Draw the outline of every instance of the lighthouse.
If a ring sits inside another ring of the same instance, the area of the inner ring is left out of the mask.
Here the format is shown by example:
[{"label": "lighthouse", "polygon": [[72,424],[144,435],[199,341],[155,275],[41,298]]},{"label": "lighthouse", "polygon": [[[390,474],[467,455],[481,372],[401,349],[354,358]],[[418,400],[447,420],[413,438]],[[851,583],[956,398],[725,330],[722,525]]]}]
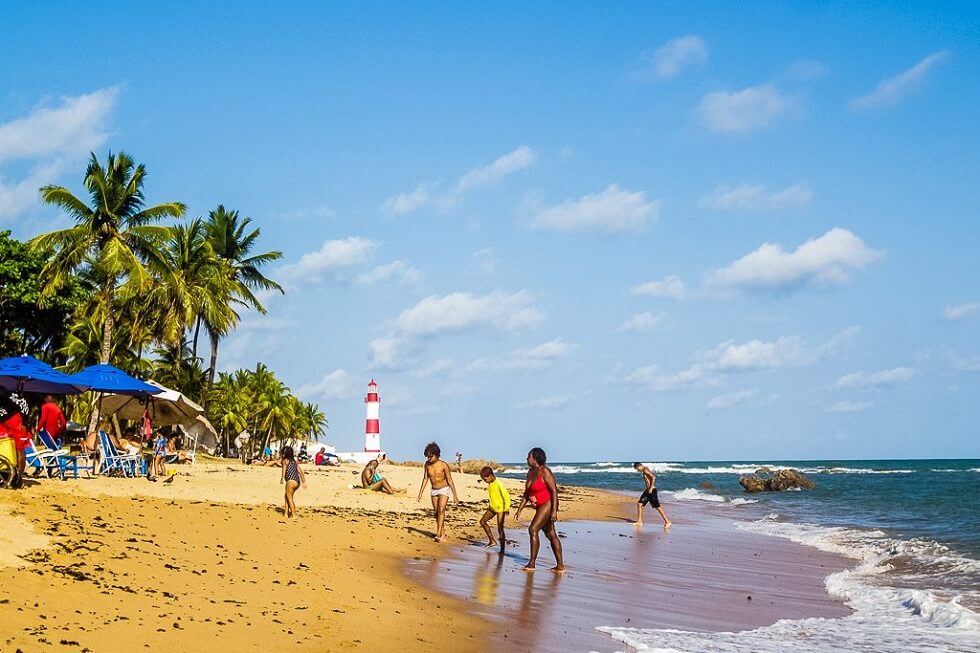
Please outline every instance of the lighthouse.
[{"label": "lighthouse", "polygon": [[380,422],[379,417],[380,399],[376,382],[372,379],[368,385],[367,393],[364,400],[366,407],[366,422],[365,433],[364,452],[377,454],[381,452],[380,441]]}]

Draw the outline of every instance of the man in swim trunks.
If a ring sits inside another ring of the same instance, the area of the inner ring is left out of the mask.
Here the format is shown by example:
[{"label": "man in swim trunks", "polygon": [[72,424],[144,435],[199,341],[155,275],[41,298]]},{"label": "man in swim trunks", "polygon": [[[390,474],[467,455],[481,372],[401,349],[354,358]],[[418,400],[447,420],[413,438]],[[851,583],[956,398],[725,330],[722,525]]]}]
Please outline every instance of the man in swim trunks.
[{"label": "man in swim trunks", "polygon": [[643,475],[646,487],[640,496],[637,502],[637,516],[636,525],[640,526],[643,524],[642,517],[642,513],[643,509],[648,503],[659,512],[664,521],[664,528],[668,529],[672,524],[666,515],[659,501],[656,486],[656,478],[654,472],[640,462],[634,462],[633,467]]},{"label": "man in swim trunks", "polygon": [[423,481],[416,500],[420,501],[427,483],[431,483],[432,488],[430,493],[437,524],[437,532],[434,538],[436,542],[440,542],[444,539],[445,512],[451,491],[454,504],[458,506],[458,495],[451,474],[450,466],[440,459],[441,450],[438,444],[431,442],[423,449],[426,460],[423,470]]}]

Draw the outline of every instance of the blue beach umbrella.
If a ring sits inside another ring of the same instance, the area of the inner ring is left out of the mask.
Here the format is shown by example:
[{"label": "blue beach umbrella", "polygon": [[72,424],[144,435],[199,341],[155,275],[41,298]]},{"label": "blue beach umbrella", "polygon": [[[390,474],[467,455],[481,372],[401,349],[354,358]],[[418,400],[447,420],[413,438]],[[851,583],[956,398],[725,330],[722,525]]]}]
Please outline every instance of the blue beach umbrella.
[{"label": "blue beach umbrella", "polygon": [[76,394],[89,389],[89,384],[72,378],[68,375],[57,370],[45,363],[28,355],[0,359],[0,387],[20,393],[25,392],[44,394]]},{"label": "blue beach umbrella", "polygon": [[119,369],[106,364],[90,366],[79,372],[69,376],[72,382],[86,386],[90,391],[105,393],[111,393],[120,395],[147,396],[159,394],[162,389],[144,382],[133,377]]}]

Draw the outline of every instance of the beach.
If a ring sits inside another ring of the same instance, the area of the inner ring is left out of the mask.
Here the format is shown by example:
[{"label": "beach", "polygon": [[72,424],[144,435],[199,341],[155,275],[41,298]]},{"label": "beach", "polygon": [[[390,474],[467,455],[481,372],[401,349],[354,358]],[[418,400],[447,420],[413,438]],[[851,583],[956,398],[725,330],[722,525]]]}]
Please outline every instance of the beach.
[{"label": "beach", "polygon": [[[694,507],[676,511],[676,527],[667,535],[651,521],[641,532],[627,522],[633,499],[593,489],[562,486],[562,532],[570,571],[560,579],[547,570],[551,550],[543,544],[540,570],[534,576],[520,572],[527,550],[524,527],[507,522],[512,545],[504,559],[483,549],[477,520],[485,504],[485,491],[475,475],[456,474],[461,504],[447,513],[448,543],[434,544],[428,498],[415,502],[421,470],[387,464],[382,470],[395,486],[410,489],[406,496],[389,496],[348,487],[358,481],[358,467],[306,468],[309,483],[296,495],[301,517],[287,521],[282,514],[279,469],[207,463],[179,467],[172,484],[120,478],[32,481],[23,491],[0,493],[5,529],[0,541],[1,593],[2,650],[198,650],[266,650],[273,646],[295,650],[425,650],[484,651],[504,644],[511,650],[617,650],[622,648],[595,626],[636,624],[714,630],[754,628],[784,618],[847,615],[848,609],[825,593],[822,577],[846,564],[845,559],[770,537],[736,531],[729,521]],[[506,480],[515,496],[521,482]]]}]

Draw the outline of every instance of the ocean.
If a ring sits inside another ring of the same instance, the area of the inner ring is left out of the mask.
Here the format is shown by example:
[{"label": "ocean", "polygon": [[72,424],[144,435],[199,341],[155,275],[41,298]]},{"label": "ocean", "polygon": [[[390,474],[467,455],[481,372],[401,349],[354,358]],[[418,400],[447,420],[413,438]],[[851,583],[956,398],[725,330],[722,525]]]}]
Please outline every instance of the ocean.
[{"label": "ocean", "polygon": [[[844,600],[855,612],[841,619],[783,620],[764,628],[736,633],[709,633],[674,630],[596,626],[599,630],[639,651],[733,653],[737,651],[815,653],[835,651],[889,652],[980,651],[980,460],[833,460],[799,461],[761,460],[756,461],[644,462],[657,473],[657,486],[669,517],[671,502],[694,501],[709,503],[729,512],[738,527],[854,558],[854,567],[826,578],[827,592]],[[629,462],[604,461],[589,463],[558,463],[550,465],[559,484],[579,485],[639,494],[644,482]],[[818,484],[814,490],[746,494],[737,479],[762,467],[799,469]],[[516,464],[501,476],[520,479],[526,471]],[[650,508],[645,521],[655,525],[659,518]]]}]

